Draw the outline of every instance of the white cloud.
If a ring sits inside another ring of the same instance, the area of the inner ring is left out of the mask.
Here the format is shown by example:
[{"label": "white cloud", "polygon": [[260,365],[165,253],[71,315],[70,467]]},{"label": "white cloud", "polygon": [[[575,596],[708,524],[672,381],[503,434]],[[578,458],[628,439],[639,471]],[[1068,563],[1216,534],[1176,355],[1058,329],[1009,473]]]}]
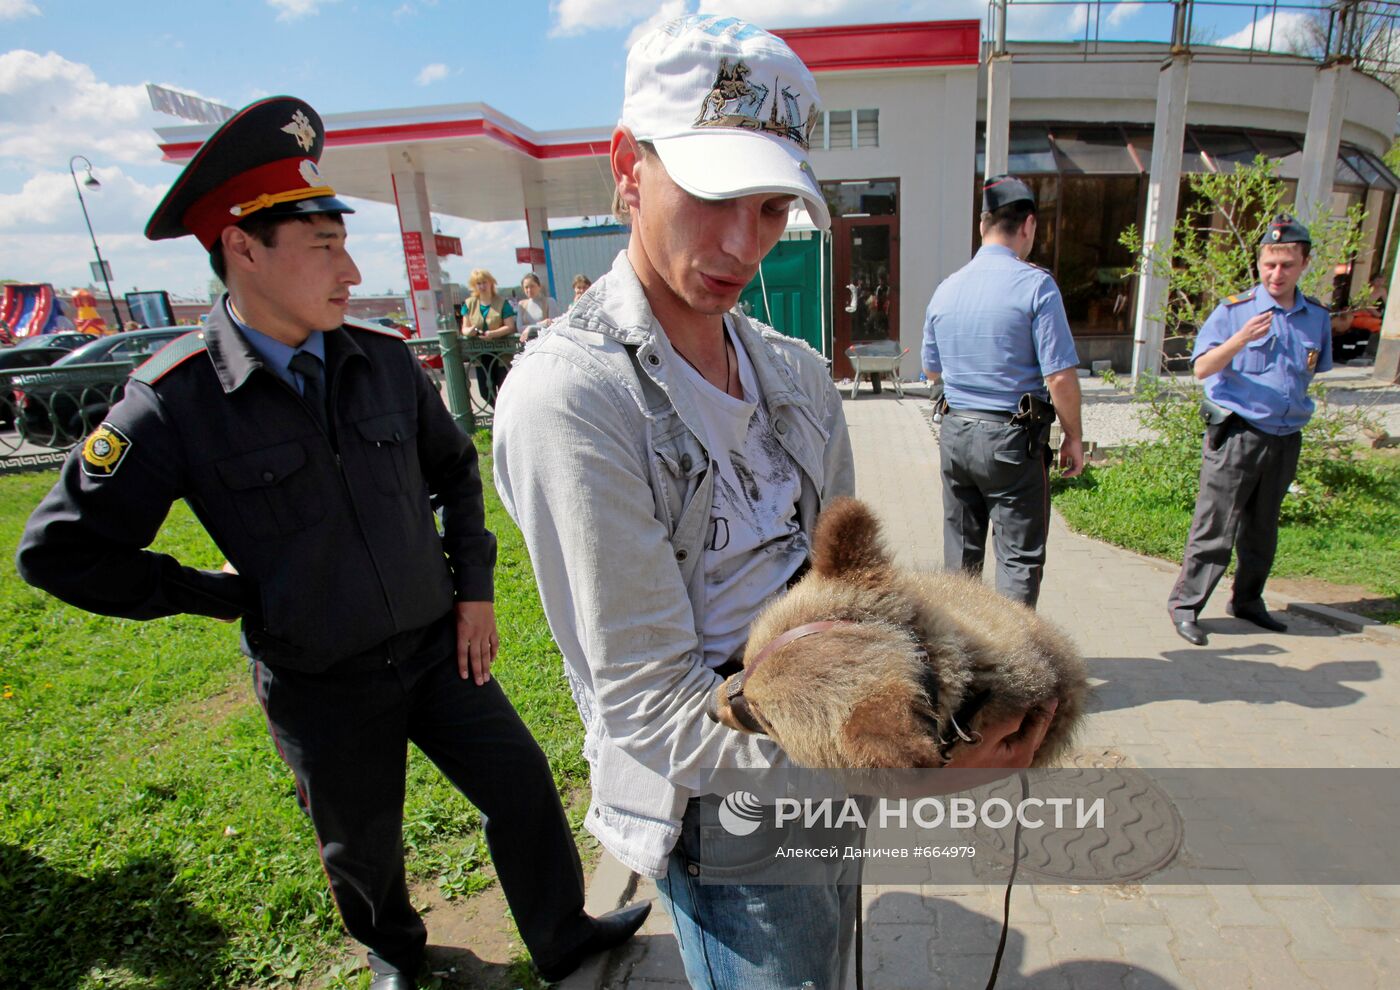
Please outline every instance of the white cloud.
[{"label": "white cloud", "polygon": [[655,10],[655,0],[556,0],[551,6],[554,16],[554,24],[550,32],[557,35],[574,35],[601,28],[613,28],[625,26],[648,17]]},{"label": "white cloud", "polygon": [[1275,14],[1271,12],[1248,26],[1214,43],[1221,46],[1287,52],[1306,46],[1310,38],[1309,30],[1310,16],[1304,13],[1286,12]]},{"label": "white cloud", "polygon": [[41,12],[38,6],[30,0],[0,0],[0,21],[16,20],[32,16],[39,16]]},{"label": "white cloud", "polygon": [[114,85],[99,81],[89,66],[70,61],[53,52],[42,54],[26,50],[14,50],[0,54],[0,158],[41,167],[63,162],[74,153],[84,153],[99,164],[113,160],[129,163],[155,163],[160,157],[152,127],[169,121],[151,110],[143,85]]},{"label": "white cloud", "polygon": [[[15,231],[43,228],[49,231],[86,231],[72,177],[67,171],[39,173],[28,179],[17,193],[0,194],[0,230]],[[105,167],[92,170],[102,186],[96,192],[84,186],[83,193],[95,230],[141,229],[166,190],[165,185],[146,185],[125,174],[119,167]],[[74,166],[81,182],[85,174],[80,163]]]},{"label": "white cloud", "polygon": [[435,82],[440,81],[448,77],[449,73],[448,67],[442,63],[431,63],[424,66],[415,78],[418,86],[427,86]]},{"label": "white cloud", "polygon": [[625,47],[630,49],[633,44],[642,36],[661,24],[687,13],[688,0],[666,0],[657,7],[652,16],[634,26],[625,43]]},{"label": "white cloud", "polygon": [[277,21],[291,21],[318,14],[323,3],[336,2],[336,0],[266,0],[268,5],[277,11]]},{"label": "white cloud", "polygon": [[1108,26],[1115,28],[1119,27],[1125,22],[1137,14],[1144,8],[1145,4],[1140,2],[1124,2],[1114,4],[1110,10],[1106,19]]}]

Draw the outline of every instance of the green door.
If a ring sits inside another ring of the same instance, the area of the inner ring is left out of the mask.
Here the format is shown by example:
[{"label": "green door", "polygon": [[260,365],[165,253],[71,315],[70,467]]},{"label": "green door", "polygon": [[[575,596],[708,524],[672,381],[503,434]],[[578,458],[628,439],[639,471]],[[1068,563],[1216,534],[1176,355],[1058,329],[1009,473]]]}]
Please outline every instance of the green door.
[{"label": "green door", "polygon": [[[820,353],[826,353],[822,338],[822,307],[824,295],[821,283],[822,268],[821,259],[822,242],[819,234],[813,233],[808,239],[780,240],[761,263],[761,279],[756,276],[740,296],[740,303],[748,314],[785,334],[805,341]],[[763,289],[767,289],[766,305]]]}]

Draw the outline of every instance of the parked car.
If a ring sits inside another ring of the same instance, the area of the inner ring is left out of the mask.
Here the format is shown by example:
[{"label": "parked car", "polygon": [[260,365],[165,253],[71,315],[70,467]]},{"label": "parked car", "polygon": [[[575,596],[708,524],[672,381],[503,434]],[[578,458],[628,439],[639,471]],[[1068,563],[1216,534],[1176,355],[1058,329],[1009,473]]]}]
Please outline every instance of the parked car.
[{"label": "parked car", "polygon": [[[65,447],[75,443],[99,423],[124,390],[124,380],[104,378],[99,374],[93,383],[83,384],[37,375],[33,378],[18,378],[13,381],[18,427],[26,440],[44,446]],[[117,333],[94,340],[68,353],[50,366],[54,370],[104,364],[127,363],[138,366],[165,345],[191,331],[187,326]]]},{"label": "parked car", "polygon": [[[64,332],[26,337],[11,346],[0,347],[0,372],[11,372],[47,366],[68,354],[72,349],[97,339],[96,335],[75,332],[71,333]],[[15,407],[8,388],[0,392],[0,430],[8,430],[15,424]]]},{"label": "parked car", "polygon": [[25,337],[12,346],[0,348],[0,370],[11,370],[50,365],[76,348],[99,339],[96,335],[77,332],[65,332]]}]

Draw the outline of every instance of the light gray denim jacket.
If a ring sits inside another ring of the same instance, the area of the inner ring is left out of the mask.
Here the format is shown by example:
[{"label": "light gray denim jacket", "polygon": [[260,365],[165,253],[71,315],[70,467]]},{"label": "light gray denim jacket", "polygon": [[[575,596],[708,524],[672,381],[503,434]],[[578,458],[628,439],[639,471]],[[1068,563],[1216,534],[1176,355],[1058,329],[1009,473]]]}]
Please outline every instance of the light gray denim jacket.
[{"label": "light gray denim jacket", "polygon": [[[712,772],[719,768],[781,766],[787,757],[767,738],[743,735],[707,719],[705,701],[721,679],[705,665],[697,625],[706,608],[703,544],[710,522],[715,472],[696,432],[697,414],[683,390],[670,387],[677,357],[663,338],[624,250],[604,276],[515,363],[496,405],[493,446],[495,483],[507,510],[523,531],[550,629],[564,657],[566,677],[586,731],[584,753],[591,767],[592,800],[585,825],[620,862],[650,877],[662,876],[690,796],[709,792]],[[730,316],[750,359],[780,442],[802,471],[799,519],[809,536],[821,505],[853,490],[853,463],[841,403],[822,358],[804,343],[752,323],[737,309]]]}]

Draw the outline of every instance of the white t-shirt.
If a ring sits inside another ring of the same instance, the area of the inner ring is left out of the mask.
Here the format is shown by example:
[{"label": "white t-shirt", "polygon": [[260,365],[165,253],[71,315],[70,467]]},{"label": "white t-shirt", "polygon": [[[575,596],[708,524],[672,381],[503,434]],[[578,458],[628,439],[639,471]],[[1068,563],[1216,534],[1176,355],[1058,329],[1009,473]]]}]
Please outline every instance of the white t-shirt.
[{"label": "white t-shirt", "polygon": [[518,328],[522,330],[531,327],[560,315],[562,310],[557,301],[551,297],[543,296],[537,300],[533,300],[527,297],[520,300],[516,303],[516,309],[518,314],[517,323]]},{"label": "white t-shirt", "polygon": [[680,356],[672,365],[681,368],[675,384],[689,389],[700,418],[700,439],[708,451],[716,474],[710,531],[705,546],[706,607],[700,630],[707,667],[719,667],[742,649],[752,621],[771,598],[784,590],[787,582],[809,555],[809,543],[796,514],[801,488],[800,469],[780,443],[759,390],[755,372],[743,348],[731,335],[744,399],[735,399],[707,381]]}]

